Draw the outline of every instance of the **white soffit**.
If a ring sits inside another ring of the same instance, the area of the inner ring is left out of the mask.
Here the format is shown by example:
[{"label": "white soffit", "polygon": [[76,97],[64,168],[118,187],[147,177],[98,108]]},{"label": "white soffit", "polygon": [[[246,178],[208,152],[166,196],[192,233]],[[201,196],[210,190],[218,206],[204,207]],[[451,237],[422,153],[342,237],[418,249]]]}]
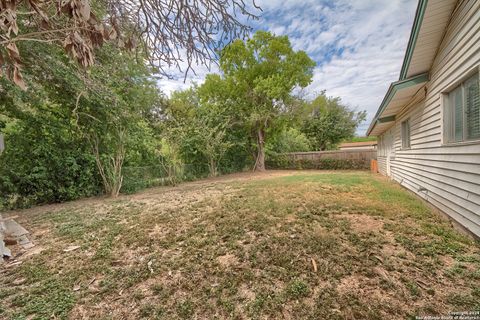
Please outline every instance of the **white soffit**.
[{"label": "white soffit", "polygon": [[440,47],[442,40],[457,2],[457,0],[421,0],[419,6],[410,38],[401,73],[400,79],[405,79],[423,73],[428,72],[433,63],[439,47]]}]

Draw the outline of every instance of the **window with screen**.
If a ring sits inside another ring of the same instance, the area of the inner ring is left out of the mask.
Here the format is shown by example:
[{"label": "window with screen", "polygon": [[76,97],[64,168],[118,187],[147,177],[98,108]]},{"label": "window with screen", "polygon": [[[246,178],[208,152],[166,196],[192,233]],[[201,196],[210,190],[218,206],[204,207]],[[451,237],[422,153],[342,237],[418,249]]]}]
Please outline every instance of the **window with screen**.
[{"label": "window with screen", "polygon": [[447,143],[463,142],[465,141],[480,140],[480,101],[479,78],[479,74],[477,73],[470,77],[454,89],[448,93],[445,103],[445,139]]},{"label": "window with screen", "polygon": [[410,148],[410,133],[411,135],[410,128],[410,120],[408,119],[401,123],[401,133],[402,145],[402,149],[406,149]]}]

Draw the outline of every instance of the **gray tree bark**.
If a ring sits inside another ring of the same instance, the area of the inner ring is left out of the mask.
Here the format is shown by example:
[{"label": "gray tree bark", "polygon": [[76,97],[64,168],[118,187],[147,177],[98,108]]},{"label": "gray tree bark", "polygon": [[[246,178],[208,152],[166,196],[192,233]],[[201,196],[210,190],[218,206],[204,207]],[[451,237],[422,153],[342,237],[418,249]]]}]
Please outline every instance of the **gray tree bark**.
[{"label": "gray tree bark", "polygon": [[254,171],[262,172],[266,170],[265,165],[265,133],[263,128],[258,128],[257,133],[257,144],[258,146],[255,167],[254,166]]}]

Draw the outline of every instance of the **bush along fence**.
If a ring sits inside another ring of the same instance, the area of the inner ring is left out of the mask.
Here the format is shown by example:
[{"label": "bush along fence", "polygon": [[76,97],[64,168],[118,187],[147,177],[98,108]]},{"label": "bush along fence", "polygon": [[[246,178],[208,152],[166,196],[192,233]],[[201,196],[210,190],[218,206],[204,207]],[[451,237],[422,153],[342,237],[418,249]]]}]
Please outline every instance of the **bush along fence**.
[{"label": "bush along fence", "polygon": [[370,163],[372,159],[376,159],[377,154],[376,150],[336,150],[334,151],[300,152],[293,153],[277,154],[269,155],[266,165],[270,169],[316,169],[333,170],[364,169],[366,170],[370,168]]},{"label": "bush along fence", "polygon": [[123,182],[121,192],[124,193],[130,194],[149,187],[171,185],[175,185],[183,181],[192,181],[198,179],[204,178],[208,176],[208,166],[204,165],[184,164],[173,168],[169,168],[159,165],[155,166],[133,167],[123,167]]},{"label": "bush along fence", "polygon": [[[145,166],[126,166],[122,168],[123,183],[120,192],[126,194],[131,194],[146,188],[160,186],[171,185],[175,185],[184,181],[190,181],[205,178],[209,175],[208,164],[180,164],[177,166],[165,166],[161,165]],[[26,196],[27,192],[23,192],[23,190],[3,190],[0,183],[0,213],[3,210],[21,208],[27,208],[37,204],[53,203],[74,200],[83,197],[101,195],[103,192],[101,184],[93,184],[96,180],[91,179],[93,187],[81,193],[78,192],[73,194],[69,197],[59,198],[52,190],[56,189],[56,185],[49,188],[50,194],[41,193],[32,188],[31,196]],[[79,185],[79,190],[83,190],[87,188],[82,189],[83,185]],[[0,174],[0,182],[2,178]],[[60,188],[65,190],[65,187]]]}]

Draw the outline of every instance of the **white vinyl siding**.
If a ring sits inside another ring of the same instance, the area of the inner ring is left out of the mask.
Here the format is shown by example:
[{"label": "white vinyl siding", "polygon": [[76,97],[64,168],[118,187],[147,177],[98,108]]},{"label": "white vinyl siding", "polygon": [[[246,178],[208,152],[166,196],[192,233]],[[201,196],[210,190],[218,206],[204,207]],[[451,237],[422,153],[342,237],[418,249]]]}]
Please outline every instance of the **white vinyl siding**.
[{"label": "white vinyl siding", "polygon": [[479,74],[476,73],[454,89],[447,95],[444,113],[445,117],[445,139],[447,143],[459,142],[480,139],[480,105],[479,82]]},{"label": "white vinyl siding", "polygon": [[[393,132],[394,138],[390,145],[379,143],[378,158],[379,171],[386,175],[387,161],[387,150],[392,149],[393,157],[390,157],[391,178],[437,207],[473,233],[480,237],[480,139],[475,137],[477,133],[478,110],[475,106],[475,84],[469,93],[469,97],[462,97],[460,93],[457,101],[465,101],[462,106],[462,113],[468,113],[469,121],[463,121],[464,128],[458,130],[458,140],[465,133],[466,143],[446,142],[447,131],[453,138],[455,133],[453,124],[449,128],[446,120],[449,95],[444,92],[452,93],[457,86],[463,83],[470,87],[467,83],[473,71],[478,75],[480,63],[480,0],[475,0],[461,1],[453,14],[443,40],[430,71],[430,80],[425,89],[417,92],[418,101],[399,114],[393,127],[379,137],[379,141],[387,141],[386,136]],[[410,118],[410,131],[411,145],[409,149],[402,149],[402,122]],[[459,106],[457,112],[461,113]]]}]

